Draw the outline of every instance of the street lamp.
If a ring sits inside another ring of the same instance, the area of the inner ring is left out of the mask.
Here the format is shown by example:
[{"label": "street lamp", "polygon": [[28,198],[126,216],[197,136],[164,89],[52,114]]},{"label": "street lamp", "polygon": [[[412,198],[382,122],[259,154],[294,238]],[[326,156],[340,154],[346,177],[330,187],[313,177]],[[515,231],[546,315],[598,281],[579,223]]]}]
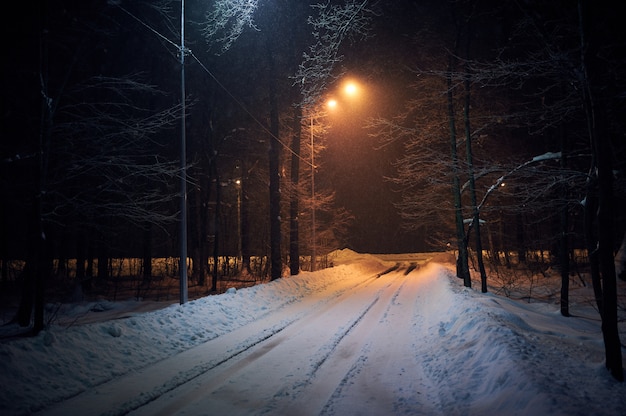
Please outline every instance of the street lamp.
[{"label": "street lamp", "polygon": [[237,250],[237,254],[241,262],[243,263],[242,248],[242,229],[241,210],[242,188],[242,183],[241,179],[236,179],[234,182],[236,186],[237,190],[237,219],[238,231]]},{"label": "street lamp", "polygon": [[312,247],[311,252],[311,266],[310,268],[311,272],[315,271],[316,265],[316,223],[315,218],[316,214],[315,203],[315,184],[314,180],[315,174],[315,166],[314,143],[313,118],[313,114],[311,114],[310,121],[311,160],[311,203],[312,233],[312,239],[311,243]]},{"label": "street lamp", "polygon": [[[315,164],[314,141],[314,126],[313,113],[310,114],[310,136],[311,158],[311,214],[312,226],[311,233],[312,237],[311,248],[311,271],[315,271],[316,267],[316,219],[315,196]],[[349,81],[344,84],[343,89],[343,94],[351,97],[356,95],[359,89],[356,83],[352,81]],[[326,106],[331,109],[335,109],[339,105],[337,99],[331,98],[326,101]]]}]

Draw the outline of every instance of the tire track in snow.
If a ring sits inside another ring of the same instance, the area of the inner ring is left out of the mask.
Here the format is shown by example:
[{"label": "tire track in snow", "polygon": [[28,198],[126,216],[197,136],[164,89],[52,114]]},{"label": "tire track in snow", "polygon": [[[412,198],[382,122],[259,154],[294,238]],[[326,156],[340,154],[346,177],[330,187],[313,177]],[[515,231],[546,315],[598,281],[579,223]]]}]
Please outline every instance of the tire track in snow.
[{"label": "tire track in snow", "polygon": [[[42,414],[64,416],[68,414],[123,415],[150,405],[164,395],[171,394],[180,387],[195,382],[205,374],[243,360],[250,356],[259,358],[267,352],[267,344],[276,343],[274,337],[288,327],[315,311],[330,307],[341,299],[347,293],[376,281],[377,273],[356,281],[339,282],[314,294],[294,302],[287,303],[256,321],[176,355],[82,393],[70,399],[52,406],[44,410]],[[103,402],[98,397],[115,397],[115,403]],[[168,370],[173,367],[169,362],[176,362],[179,371],[174,374]],[[262,355],[259,351],[266,351]]]},{"label": "tire track in snow", "polygon": [[[386,320],[390,310],[394,306],[406,282],[406,276],[396,266],[389,275],[385,277],[384,286],[380,288],[375,297],[361,312],[348,329],[342,332],[340,336],[330,339],[326,345],[330,344],[333,347],[326,351],[323,357],[323,362],[311,373],[309,378],[296,389],[292,395],[294,399],[286,404],[284,397],[279,397],[273,401],[279,403],[269,407],[269,413],[282,414],[333,414],[332,405],[333,400],[341,395],[345,386],[366,367],[373,341],[372,336],[377,333],[380,323]],[[336,414],[348,414],[345,412],[340,412]]]},{"label": "tire track in snow", "polygon": [[[376,331],[371,331],[362,342],[364,346],[320,413],[325,415],[362,414],[436,414],[430,404],[436,389],[425,375],[421,364],[420,350],[426,345],[421,338],[425,335],[425,328],[419,318],[422,307],[419,299],[423,294],[422,273],[415,271],[407,275],[402,284],[389,300],[376,325]],[[410,345],[400,341],[413,338]],[[408,332],[410,337],[404,336]]]},{"label": "tire track in snow", "polygon": [[[297,315],[279,330],[270,330],[270,336],[251,335],[250,339],[259,339],[259,342],[247,342],[243,350],[222,361],[217,365],[204,369],[201,373],[186,382],[178,382],[176,387],[159,393],[177,397],[176,399],[166,398],[167,405],[160,405],[159,397],[141,408],[135,407],[137,414],[168,415],[184,407],[188,409],[195,406],[199,409],[207,409],[201,403],[208,397],[213,397],[211,413],[231,412],[230,405],[241,400],[241,396],[233,397],[232,387],[252,383],[247,375],[251,373],[258,375],[267,373],[262,370],[256,371],[250,369],[261,367],[273,357],[264,357],[270,354],[281,356],[289,353],[294,342],[302,342],[311,346],[320,345],[311,340],[305,342],[307,335],[318,335],[321,328],[325,330],[334,329],[324,324],[324,317],[331,315],[343,315],[346,320],[339,331],[332,336],[330,344],[323,347],[329,350],[327,354],[331,353],[342,334],[349,331],[355,324],[353,320],[354,314],[352,302],[356,292],[371,296],[370,285],[381,285],[377,278],[386,272],[368,276],[357,283],[318,297],[314,297],[292,305],[280,312],[281,316],[292,314]],[[269,392],[268,402],[285,383],[280,382],[278,387],[270,387],[265,383],[257,382],[262,386],[257,386],[253,395],[258,395],[261,387]],[[313,368],[319,367],[325,359],[318,359],[312,363]],[[345,314],[337,313],[336,308],[347,310]],[[369,309],[370,304],[366,304],[365,309]],[[305,378],[311,378],[310,372]],[[300,381],[296,385],[306,384]],[[241,413],[241,409],[237,409],[237,413]],[[289,373],[289,367],[284,370]],[[350,304],[349,309],[344,306]]]},{"label": "tire track in snow", "polygon": [[[343,394],[339,386],[350,381],[351,374],[357,374],[363,369],[358,365],[367,361],[364,354],[369,342],[367,335],[374,330],[379,321],[384,320],[399,297],[405,276],[401,272],[403,268],[396,267],[356,280],[342,282],[274,311],[261,319],[141,371],[99,387],[62,404],[46,414],[106,414],[115,415],[131,413],[136,414],[257,414],[261,412],[288,414],[275,411],[297,403],[295,414],[318,414],[328,403],[333,394]],[[114,407],[99,407],[98,395],[117,398]],[[179,371],[173,374],[163,371],[171,368],[170,359],[177,364]],[[310,411],[300,408],[304,402]]]}]

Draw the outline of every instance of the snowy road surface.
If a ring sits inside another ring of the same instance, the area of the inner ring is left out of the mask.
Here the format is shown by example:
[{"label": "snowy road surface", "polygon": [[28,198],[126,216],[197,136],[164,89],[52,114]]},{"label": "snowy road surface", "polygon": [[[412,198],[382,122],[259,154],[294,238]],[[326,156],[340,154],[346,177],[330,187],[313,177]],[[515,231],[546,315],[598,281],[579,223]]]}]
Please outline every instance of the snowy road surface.
[{"label": "snowy road surface", "polygon": [[[370,270],[364,270],[362,276],[350,277],[250,324],[144,369],[88,391],[45,412],[50,415],[123,413],[134,410],[131,414],[143,415],[202,414],[240,415],[245,414],[346,414],[350,413],[385,414],[392,408],[397,414],[404,407],[428,413],[428,405],[435,393],[421,374],[419,348],[428,348],[428,339],[420,335],[426,333],[423,309],[429,298],[428,286],[432,286],[432,279],[422,279],[429,274],[416,270],[407,274],[407,263],[385,275],[379,265]],[[413,343],[406,343],[406,333],[416,334]],[[361,409],[354,409],[354,403],[361,403]],[[405,376],[406,383],[397,382]]]},{"label": "snowy road surface", "polygon": [[201,299],[147,313],[116,315],[115,319],[69,327],[52,327],[37,337],[0,344],[0,414],[7,415],[315,415],[611,415],[622,414],[626,404],[625,384],[613,381],[604,367],[602,338],[595,312],[587,300],[571,306],[580,315],[568,319],[559,315],[558,304],[520,302],[491,293],[483,294],[464,287],[453,275],[453,264],[429,263],[410,271],[409,265],[421,259],[401,259],[400,267],[390,270],[393,259],[362,255],[346,250],[339,253],[334,267]]}]

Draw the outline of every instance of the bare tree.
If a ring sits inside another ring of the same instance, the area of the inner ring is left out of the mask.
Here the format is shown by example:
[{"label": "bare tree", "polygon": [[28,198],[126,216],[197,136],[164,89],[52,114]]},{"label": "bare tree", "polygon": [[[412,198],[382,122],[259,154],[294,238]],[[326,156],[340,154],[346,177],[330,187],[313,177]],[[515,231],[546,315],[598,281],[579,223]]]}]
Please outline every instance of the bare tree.
[{"label": "bare tree", "polygon": [[590,168],[589,184],[585,210],[587,217],[586,223],[594,290],[601,317],[605,348],[605,365],[615,379],[620,381],[624,380],[617,314],[617,290],[614,257],[614,212],[612,143],[609,115],[608,95],[618,81],[617,74],[608,69],[604,59],[599,58],[613,34],[605,29],[618,29],[618,22],[611,16],[612,10],[589,4],[587,1],[579,0],[578,7],[580,22],[580,42],[581,58],[579,79],[593,158]]},{"label": "bare tree", "polygon": [[343,58],[340,52],[346,42],[357,40],[368,36],[371,20],[374,13],[368,6],[368,0],[347,0],[343,5],[334,5],[329,2],[315,4],[311,6],[317,13],[308,17],[307,23],[311,26],[314,42],[307,50],[303,51],[303,59],[294,77],[295,83],[301,86],[303,105],[315,105],[330,83],[342,74],[334,73],[336,66]]},{"label": "bare tree", "polygon": [[[341,49],[346,43],[367,37],[373,13],[368,7],[368,0],[357,1],[351,0],[342,5],[316,4],[311,7],[317,11],[316,15],[309,16],[308,21],[314,41],[307,51],[303,52],[302,60],[294,77],[296,84],[300,86],[300,102],[297,106],[299,112],[295,117],[298,128],[294,131],[294,154],[291,174],[292,186],[298,189],[299,165],[296,161],[299,157],[300,151],[300,136],[303,130],[301,120],[304,107],[309,115],[308,120],[313,123],[312,113],[316,112],[315,107],[322,105],[321,97],[329,83],[342,74],[334,74],[335,68],[342,58],[340,54]],[[298,215],[299,192],[293,192],[292,197],[292,218],[290,230],[291,241],[290,246],[292,250],[290,254],[292,275],[299,270],[299,252],[295,249],[300,245],[299,236],[299,227],[301,223],[293,215]],[[313,234],[310,238],[311,244],[312,261],[311,270],[315,269],[316,246],[318,233],[313,229]],[[312,220],[311,230],[317,225],[317,221]],[[337,218],[338,227],[344,222]],[[313,177],[310,178],[311,189],[313,189]],[[313,136],[313,125],[308,126]],[[310,154],[314,154],[317,149],[310,149]],[[318,208],[315,206],[312,213]],[[316,166],[310,166],[314,170]],[[316,204],[315,200],[310,204]]]},{"label": "bare tree", "polygon": [[233,44],[239,37],[246,27],[257,29],[254,20],[254,16],[258,6],[258,0],[216,0],[206,15],[202,30],[205,37],[210,44],[218,46],[222,53],[230,49]]},{"label": "bare tree", "polygon": [[111,75],[109,62],[104,56],[108,51],[105,46],[119,35],[109,17],[98,9],[79,10],[69,7],[62,10],[48,9],[40,23],[38,78],[38,89],[41,97],[39,137],[33,141],[35,173],[29,186],[33,197],[25,203],[33,207],[27,222],[32,227],[30,239],[32,246],[24,273],[22,299],[16,319],[21,325],[29,325],[34,307],[34,331],[39,331],[44,325],[43,308],[46,279],[51,276],[51,248],[61,231],[71,233],[76,229],[78,238],[87,238],[97,232],[104,234],[111,229],[105,226],[112,222],[145,225],[146,221],[163,226],[173,219],[167,206],[169,196],[168,183],[177,173],[166,158],[167,150],[158,137],[180,114],[180,109],[164,105],[157,111],[159,99],[164,97],[157,88],[132,75]]},{"label": "bare tree", "polygon": [[[329,80],[337,62],[341,60],[339,50],[344,41],[365,32],[369,20],[366,1],[351,0],[342,5],[316,4],[310,5],[314,12],[311,16],[305,5],[295,3],[257,9],[256,1],[217,1],[208,16],[204,34],[210,42],[221,44],[221,54],[230,48],[246,26],[259,31],[264,43],[262,48],[265,52],[269,98],[269,124],[267,128],[270,134],[269,172],[272,279],[282,275],[281,253],[280,196],[280,182],[281,150],[285,148],[292,157],[291,176],[291,188],[297,188],[299,179],[300,143],[300,127],[303,105],[315,102]],[[298,193],[291,193],[290,249],[291,273],[297,273],[299,269]],[[280,89],[289,98],[288,105],[293,107],[292,149],[288,147],[281,138],[280,115],[282,111],[277,95]],[[311,33],[302,34],[303,21],[309,22]],[[288,42],[283,34],[290,33]],[[279,70],[279,61],[284,64]],[[311,36],[314,42],[310,46]]]},{"label": "bare tree", "polygon": [[[397,162],[397,175],[390,179],[402,193],[402,201],[397,205],[407,228],[416,230],[434,224],[438,224],[439,236],[433,236],[433,243],[440,247],[443,242],[453,243],[458,252],[457,265],[457,276],[463,280],[466,286],[471,286],[468,259],[465,219],[470,213],[465,211],[461,185],[465,182],[467,166],[459,155],[459,149],[464,143],[458,132],[458,125],[464,125],[463,121],[465,101],[459,93],[463,91],[463,74],[459,69],[459,59],[456,52],[461,34],[449,29],[444,36],[436,36],[434,28],[427,25],[416,36],[415,43],[429,52],[426,57],[421,57],[419,64],[407,63],[413,67],[420,65],[413,72],[412,91],[416,91],[413,98],[408,99],[404,111],[392,119],[373,119],[369,126],[370,131],[381,140],[382,146],[387,146],[394,142],[403,143],[405,150]],[[428,25],[439,25],[436,21]]]},{"label": "bare tree", "polygon": [[[566,200],[572,198],[566,195],[574,190],[584,201],[585,231],[595,295],[602,322],[606,353],[606,365],[616,379],[623,380],[620,344],[617,326],[617,313],[614,256],[614,249],[620,239],[614,235],[614,224],[619,215],[612,209],[615,201],[613,166],[619,159],[614,156],[622,150],[615,138],[623,128],[612,114],[617,100],[614,93],[624,86],[622,73],[625,63],[614,50],[619,47],[615,37],[619,27],[611,10],[582,0],[576,4],[543,4],[535,1],[519,6],[522,13],[516,36],[528,45],[523,59],[501,60],[495,79],[507,79],[511,84],[520,86],[534,102],[521,102],[527,126],[536,133],[553,132],[558,139],[555,144],[562,150],[560,172],[544,178],[545,189],[561,188],[554,201],[560,203],[562,234],[567,233]],[[569,279],[566,275],[567,265],[562,264],[562,314],[569,315],[566,293]],[[569,181],[574,175],[567,173],[578,170],[577,178],[584,178],[587,185]],[[580,163],[573,165],[577,154],[585,154],[586,168]],[[567,130],[568,143],[559,144]],[[562,238],[561,251],[565,249],[567,242]]]},{"label": "bare tree", "polygon": [[177,175],[176,166],[165,157],[167,150],[164,144],[157,140],[157,136],[165,129],[172,127],[180,115],[180,109],[176,107],[154,112],[137,104],[141,95],[160,94],[155,88],[140,81],[135,77],[130,76],[123,78],[95,77],[69,90],[64,104],[60,105],[56,111],[59,122],[52,125],[52,141],[48,156],[50,160],[47,199],[51,204],[49,211],[44,212],[44,220],[55,221],[62,217],[82,217],[86,219],[101,217],[115,217],[139,225],[147,221],[155,225],[169,224],[175,217],[164,209],[174,195],[166,191],[166,185]]},{"label": "bare tree", "polygon": [[[176,107],[156,113],[137,105],[137,97],[158,93],[154,88],[130,76],[125,78],[95,77],[67,90],[60,99],[51,99],[45,115],[51,121],[42,129],[47,139],[42,154],[40,217],[43,233],[51,233],[53,227],[79,228],[92,233],[106,234],[109,230],[97,219],[106,218],[143,227],[148,224],[164,227],[175,219],[168,206],[174,195],[167,187],[178,173],[177,167],[166,158],[164,145],[155,140],[157,134],[171,126],[180,115]],[[26,304],[19,310],[18,319],[23,326],[30,322],[29,308]]]}]

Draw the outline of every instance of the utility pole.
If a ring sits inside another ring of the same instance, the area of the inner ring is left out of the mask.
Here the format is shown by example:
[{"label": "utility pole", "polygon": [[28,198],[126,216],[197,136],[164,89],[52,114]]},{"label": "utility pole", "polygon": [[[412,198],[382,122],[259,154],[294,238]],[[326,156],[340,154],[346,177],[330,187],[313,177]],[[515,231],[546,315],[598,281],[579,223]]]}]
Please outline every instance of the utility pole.
[{"label": "utility pole", "polygon": [[185,58],[184,33],[185,23],[184,0],[181,0],[181,44],[180,48],[181,80],[181,107],[182,113],[181,122],[180,163],[180,258],[179,263],[180,285],[180,305],[186,303],[188,299],[187,274],[187,195],[186,184],[187,180],[186,169],[186,109],[185,102],[186,98],[185,85]]}]

